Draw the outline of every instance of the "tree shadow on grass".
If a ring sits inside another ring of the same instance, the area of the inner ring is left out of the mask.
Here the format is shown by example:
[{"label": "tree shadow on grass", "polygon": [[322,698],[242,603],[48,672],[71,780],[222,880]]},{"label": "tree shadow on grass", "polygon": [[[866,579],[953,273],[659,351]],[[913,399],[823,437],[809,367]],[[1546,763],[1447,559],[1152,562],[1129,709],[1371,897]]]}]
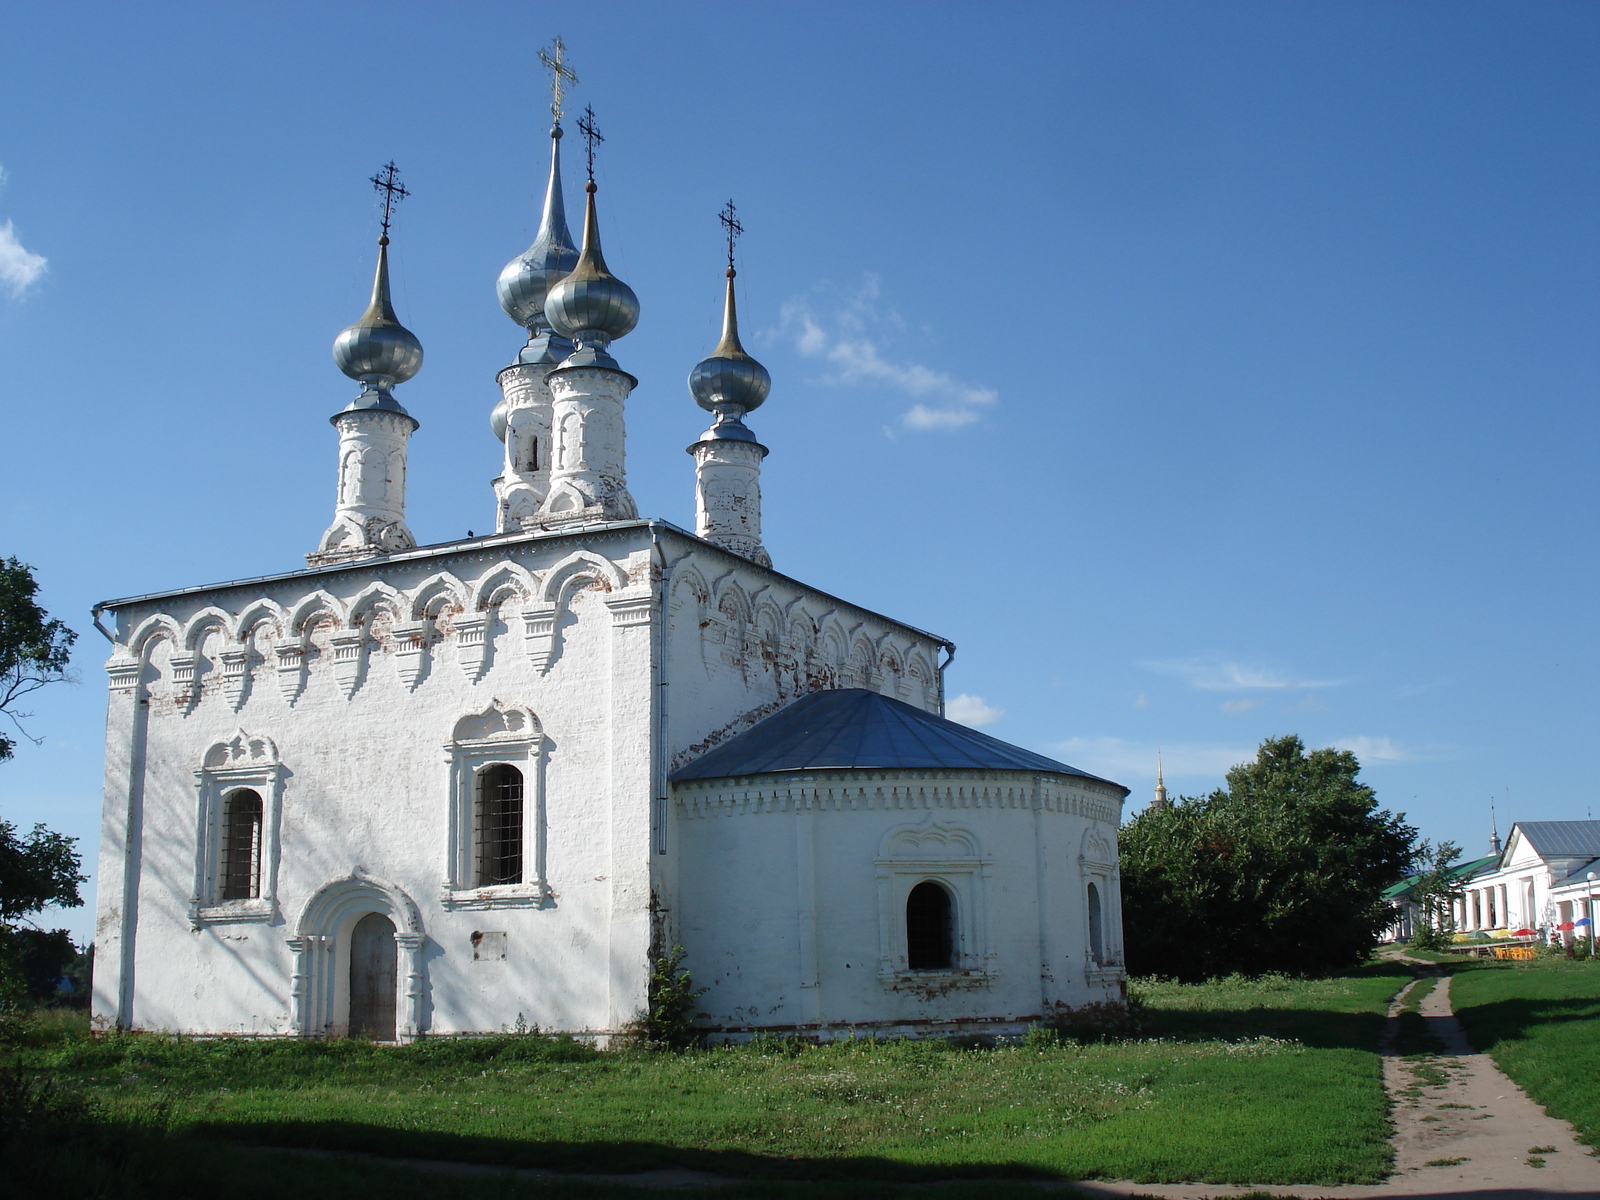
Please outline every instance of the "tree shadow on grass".
[{"label": "tree shadow on grass", "polygon": [[188,1136],[239,1145],[360,1153],[383,1157],[541,1169],[582,1174],[627,1175],[676,1167],[728,1178],[793,1181],[870,1180],[885,1183],[923,1183],[936,1180],[1061,1180],[1063,1176],[1030,1164],[1013,1162],[916,1164],[868,1155],[824,1157],[765,1154],[739,1150],[708,1150],[648,1141],[522,1139],[407,1129],[346,1120],[228,1123],[195,1123],[186,1130]]},{"label": "tree shadow on grass", "polygon": [[1152,1014],[1151,1036],[1184,1041],[1222,1040],[1237,1041],[1266,1037],[1296,1041],[1311,1049],[1349,1049],[1377,1052],[1387,1018],[1378,1013],[1351,1013],[1266,1007],[1245,1010],[1158,1010]]},{"label": "tree shadow on grass", "polygon": [[1588,998],[1512,998],[1466,1007],[1457,1011],[1457,1018],[1476,1050],[1487,1053],[1503,1042],[1521,1041],[1537,1028],[1586,1022],[1600,1030],[1600,997]]}]

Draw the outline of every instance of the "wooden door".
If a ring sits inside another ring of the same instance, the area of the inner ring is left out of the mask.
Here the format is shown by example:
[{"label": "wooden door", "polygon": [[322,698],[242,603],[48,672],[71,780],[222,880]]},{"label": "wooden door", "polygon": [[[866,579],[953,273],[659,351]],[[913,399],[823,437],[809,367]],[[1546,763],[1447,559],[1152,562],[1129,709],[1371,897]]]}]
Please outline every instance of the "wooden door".
[{"label": "wooden door", "polygon": [[388,917],[378,913],[369,913],[356,924],[350,938],[350,1035],[381,1041],[394,1041],[396,1027],[397,957],[394,926]]}]

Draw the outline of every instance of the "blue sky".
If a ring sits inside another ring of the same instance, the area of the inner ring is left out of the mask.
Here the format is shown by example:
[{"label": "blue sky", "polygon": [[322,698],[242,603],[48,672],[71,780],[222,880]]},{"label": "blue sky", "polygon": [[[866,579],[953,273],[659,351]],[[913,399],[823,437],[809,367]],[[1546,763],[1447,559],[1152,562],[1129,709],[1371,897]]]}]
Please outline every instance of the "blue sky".
[{"label": "blue sky", "polygon": [[1201,793],[1269,734],[1353,747],[1381,798],[1433,836],[1483,846],[1492,796],[1510,819],[1582,819],[1595,799],[1597,281],[1600,277],[1600,7],[1577,3],[1118,3],[607,6],[603,10],[534,5],[13,6],[0,52],[0,337],[0,550],[35,564],[47,606],[79,629],[78,684],[39,695],[30,729],[46,738],[0,768],[0,814],[97,840],[106,646],[85,615],[95,600],[297,568],[331,516],[335,441],[326,417],[350,398],[328,346],[364,306],[377,228],[368,175],[393,157],[413,191],[395,230],[396,305],[428,356],[401,398],[423,424],[412,444],[410,524],[425,543],[490,527],[499,450],[486,421],[519,335],[493,296],[499,268],[531,240],[545,152],[546,92],[535,50],[561,32],[607,138],[598,168],[607,260],[640,294],[642,323],[614,352],[642,382],[629,405],[629,481],[644,513],[692,525],[691,442],[704,423],[682,381],[717,339],[720,206],[731,194],[747,223],[739,274],[746,343],[773,371],[773,397],[750,421],[766,444],[766,539],[780,569],[957,641],[948,692],[991,733],[1124,781],[1146,802],[1160,745],[1174,790]]}]

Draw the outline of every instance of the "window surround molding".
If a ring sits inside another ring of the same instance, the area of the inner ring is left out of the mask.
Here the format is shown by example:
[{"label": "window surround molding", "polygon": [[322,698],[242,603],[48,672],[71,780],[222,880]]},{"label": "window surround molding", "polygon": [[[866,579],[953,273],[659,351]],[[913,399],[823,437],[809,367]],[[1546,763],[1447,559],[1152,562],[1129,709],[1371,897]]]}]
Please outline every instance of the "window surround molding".
[{"label": "window surround molding", "polygon": [[[445,872],[440,900],[447,910],[473,910],[541,907],[552,897],[545,874],[545,752],[548,744],[537,717],[526,707],[494,700],[485,710],[458,720],[452,739],[444,745],[449,768],[449,814]],[[479,778],[485,770],[500,763],[516,767],[523,774],[523,879],[520,883],[476,886],[475,840],[473,834]]]},{"label": "window surround molding", "polygon": [[[1078,860],[1080,869],[1079,900],[1082,908],[1085,981],[1091,985],[1106,985],[1125,979],[1120,916],[1120,872],[1115,848],[1111,840],[1091,824],[1083,836]],[[1102,923],[1101,940],[1105,961],[1096,961],[1091,950],[1093,943],[1089,923],[1088,888],[1092,883],[1099,893]]]},{"label": "window surround molding", "polygon": [[[888,991],[938,991],[992,986],[999,977],[997,954],[989,943],[986,899],[992,858],[982,853],[976,834],[962,826],[937,822],[931,814],[920,823],[896,827],[885,834],[874,862],[878,886],[880,927],[879,983]],[[924,880],[941,884],[951,896],[954,967],[940,970],[911,970],[908,964],[906,906],[911,890]]]},{"label": "window surround molding", "polygon": [[[277,879],[283,786],[287,773],[272,739],[237,730],[229,740],[213,745],[204,756],[201,767],[194,772],[197,788],[196,844],[197,848],[194,887],[189,906],[189,921],[194,928],[227,923],[270,923],[278,916]],[[262,811],[258,897],[221,901],[223,842],[226,796],[240,789],[252,790],[262,798]]]}]

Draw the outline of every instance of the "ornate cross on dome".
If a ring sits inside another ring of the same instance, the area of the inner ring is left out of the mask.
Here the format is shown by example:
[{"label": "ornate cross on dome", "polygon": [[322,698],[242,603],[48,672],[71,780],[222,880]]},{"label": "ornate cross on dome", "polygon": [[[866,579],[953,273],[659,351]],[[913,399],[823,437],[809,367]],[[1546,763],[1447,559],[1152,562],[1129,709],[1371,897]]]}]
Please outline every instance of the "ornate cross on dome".
[{"label": "ornate cross on dome", "polygon": [[564,44],[561,37],[557,34],[549,50],[541,48],[538,53],[541,63],[551,73],[553,99],[551,110],[554,119],[558,124],[564,115],[563,102],[565,86],[579,84],[578,76],[566,65]]},{"label": "ornate cross on dome", "polygon": [[727,239],[728,255],[728,269],[731,273],[734,269],[734,256],[736,239],[744,232],[742,224],[738,221],[734,204],[731,198],[718,215],[720,222],[725,226]]},{"label": "ornate cross on dome", "polygon": [[585,138],[586,146],[588,179],[592,183],[594,179],[594,156],[596,144],[605,141],[595,122],[592,105],[588,105],[577,122],[578,128]]},{"label": "ornate cross on dome", "polygon": [[391,159],[370,181],[376,190],[384,194],[384,208],[382,222],[382,236],[387,240],[394,209],[399,202],[411,194],[399,181],[399,174],[395,163]]}]

